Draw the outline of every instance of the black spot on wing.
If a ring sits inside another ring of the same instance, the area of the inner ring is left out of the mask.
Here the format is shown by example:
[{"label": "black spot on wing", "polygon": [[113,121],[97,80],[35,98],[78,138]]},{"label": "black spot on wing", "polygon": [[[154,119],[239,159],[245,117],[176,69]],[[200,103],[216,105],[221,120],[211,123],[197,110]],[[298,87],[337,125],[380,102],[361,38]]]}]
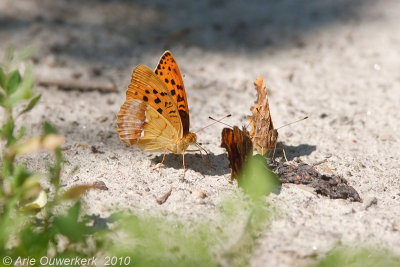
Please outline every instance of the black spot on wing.
[{"label": "black spot on wing", "polygon": [[159,92],[155,89],[153,89],[153,93],[156,94]]},{"label": "black spot on wing", "polygon": [[170,92],[172,96],[176,95],[176,91],[175,90],[171,90],[171,92]]},{"label": "black spot on wing", "polygon": [[166,108],[169,108],[173,106],[171,102],[165,102],[164,104]]},{"label": "black spot on wing", "polygon": [[156,105],[157,104],[161,102],[161,100],[157,97],[155,100]]},{"label": "black spot on wing", "polygon": [[157,110],[161,115],[163,110],[160,108],[158,108]]},{"label": "black spot on wing", "polygon": [[177,100],[177,102],[181,102],[185,100],[184,99],[181,95],[178,95]]},{"label": "black spot on wing", "polygon": [[143,96],[143,99],[146,103],[148,100],[147,96]]}]

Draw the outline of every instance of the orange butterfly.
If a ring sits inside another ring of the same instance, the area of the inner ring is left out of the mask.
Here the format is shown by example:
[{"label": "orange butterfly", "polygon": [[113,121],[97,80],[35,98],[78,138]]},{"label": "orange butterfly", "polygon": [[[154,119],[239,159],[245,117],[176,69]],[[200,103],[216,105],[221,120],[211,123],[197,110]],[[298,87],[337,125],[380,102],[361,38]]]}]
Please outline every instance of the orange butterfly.
[{"label": "orange butterfly", "polygon": [[233,129],[228,128],[224,128],[221,134],[221,146],[227,150],[228,154],[228,158],[230,163],[229,166],[231,169],[231,179],[238,179],[238,175],[240,171],[244,165],[248,156],[252,154],[253,149],[252,142],[250,139],[248,132],[244,126],[241,131],[238,126],[233,126]]},{"label": "orange butterfly", "polygon": [[162,56],[154,72],[144,65],[139,65],[133,70],[131,82],[126,92],[126,101],[121,107],[117,115],[117,129],[120,139],[128,145],[137,145],[142,149],[146,151],[162,151],[164,154],[160,167],[162,165],[167,151],[183,155],[184,178],[185,174],[185,165],[184,152],[193,152],[201,150],[187,150],[189,145],[198,145],[196,142],[197,138],[196,134],[189,131],[189,112],[185,90],[182,78],[177,64],[170,51],[166,51]]}]

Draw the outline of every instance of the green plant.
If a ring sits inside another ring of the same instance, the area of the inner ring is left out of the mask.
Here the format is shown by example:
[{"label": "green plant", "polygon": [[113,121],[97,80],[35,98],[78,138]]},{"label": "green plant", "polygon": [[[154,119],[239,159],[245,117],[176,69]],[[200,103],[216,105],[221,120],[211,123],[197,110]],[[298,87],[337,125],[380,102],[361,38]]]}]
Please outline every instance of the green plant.
[{"label": "green plant", "polygon": [[[25,134],[26,130],[25,125],[17,129],[16,122],[19,116],[32,110],[39,101],[41,96],[33,94],[34,79],[31,65],[25,65],[25,70],[23,76],[18,69],[8,69],[16,66],[20,60],[27,58],[27,52],[14,56],[13,49],[8,49],[4,61],[0,68],[0,106],[4,109],[5,118],[0,131],[0,136],[2,140],[2,157],[0,179],[0,255],[7,255],[14,258],[19,257],[25,257],[38,258],[51,252],[56,256],[65,255],[74,256],[95,254],[95,248],[99,246],[101,242],[95,242],[95,246],[88,246],[88,236],[94,234],[94,229],[88,225],[91,219],[87,216],[80,216],[81,210],[80,202],[73,197],[68,197],[82,194],[91,187],[76,194],[71,194],[76,188],[71,188],[67,193],[60,193],[60,178],[63,161],[62,151],[60,147],[64,140],[48,122],[43,123],[43,132],[41,136],[28,138]],[[53,152],[54,160],[48,164],[48,170],[45,174],[29,170],[21,158],[21,156],[32,154],[39,150],[47,150]],[[43,177],[48,177],[54,194],[48,201],[46,192],[41,186],[38,180]],[[65,213],[56,212],[56,208],[66,201],[76,201]],[[62,235],[67,239],[63,248],[56,248]]]},{"label": "green plant", "polygon": [[337,267],[341,266],[352,267],[371,267],[380,266],[391,267],[400,266],[400,258],[394,255],[387,250],[377,249],[372,249],[364,247],[355,247],[337,246],[328,252],[315,266],[322,267]]}]

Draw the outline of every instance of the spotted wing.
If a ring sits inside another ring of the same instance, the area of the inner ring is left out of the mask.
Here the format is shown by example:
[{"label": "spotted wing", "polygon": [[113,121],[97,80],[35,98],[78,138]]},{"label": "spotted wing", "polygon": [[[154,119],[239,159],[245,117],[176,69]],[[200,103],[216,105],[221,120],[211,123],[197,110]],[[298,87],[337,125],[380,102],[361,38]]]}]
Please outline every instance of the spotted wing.
[{"label": "spotted wing", "polygon": [[162,56],[154,72],[167,87],[177,106],[182,123],[183,127],[183,133],[184,135],[189,132],[190,121],[189,118],[189,113],[187,99],[183,82],[178,66],[171,52],[166,50]]},{"label": "spotted wing", "polygon": [[153,139],[157,142],[156,137],[163,136],[163,141],[159,143],[164,147],[166,142],[172,143],[182,137],[183,132],[181,120],[179,115],[178,109],[172,97],[162,81],[147,66],[140,65],[133,70],[131,82],[126,93],[126,101],[121,107],[117,117],[117,129],[121,140],[129,145],[137,144],[140,140],[144,139],[148,140]]}]

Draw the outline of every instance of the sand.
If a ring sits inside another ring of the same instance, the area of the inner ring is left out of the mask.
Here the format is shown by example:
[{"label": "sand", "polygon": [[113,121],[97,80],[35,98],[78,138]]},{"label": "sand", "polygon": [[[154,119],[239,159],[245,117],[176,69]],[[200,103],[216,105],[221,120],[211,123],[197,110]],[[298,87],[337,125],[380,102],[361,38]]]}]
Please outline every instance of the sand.
[{"label": "sand", "polygon": [[[206,158],[216,169],[211,171],[196,152],[186,154],[186,181],[182,182],[183,169],[180,155],[168,154],[163,169],[152,170],[163,157],[158,153],[144,153],[136,148],[125,146],[118,138],[115,121],[134,67],[143,63],[153,69],[164,50],[171,49],[183,74],[190,109],[191,129],[196,130],[209,123],[208,116],[218,118],[230,113],[232,117],[224,122],[233,125],[245,125],[256,95],[253,82],[262,73],[270,90],[269,101],[274,125],[278,127],[307,115],[310,119],[279,130],[279,140],[284,147],[291,163],[303,162],[311,164],[327,160],[316,167],[320,172],[328,171],[345,177],[361,196],[363,203],[329,199],[292,184],[284,184],[280,193],[267,198],[280,208],[282,214],[263,232],[251,257],[251,266],[293,266],[307,263],[310,256],[327,251],[338,242],[347,245],[369,245],[387,248],[400,256],[400,232],[393,224],[400,221],[400,71],[400,2],[394,0],[366,1],[293,1],[255,1],[245,4],[240,1],[200,1],[195,3],[180,1],[83,1],[21,1],[2,0],[0,4],[0,49],[13,42],[19,50],[31,44],[37,51],[33,59],[36,77],[115,83],[117,92],[61,90],[55,86],[37,86],[36,90],[43,95],[40,104],[30,113],[23,116],[19,123],[30,123],[29,134],[38,134],[43,120],[50,121],[66,139],[65,149],[66,164],[62,179],[65,186],[103,181],[110,190],[89,192],[83,200],[88,213],[106,216],[117,210],[148,211],[189,221],[217,214],[220,201],[226,195],[238,191],[236,183],[230,183],[230,170],[225,152],[220,146],[220,135],[223,125],[215,125],[198,133],[198,139],[210,153]],[[155,201],[172,187],[174,188],[170,197],[162,206]],[[40,170],[46,166],[33,158],[29,163],[31,167]],[[192,193],[200,189],[207,195],[203,200]],[[77,165],[80,169],[73,175],[68,174]],[[374,198],[378,201],[366,208]],[[102,153],[93,153],[93,146]]]}]

